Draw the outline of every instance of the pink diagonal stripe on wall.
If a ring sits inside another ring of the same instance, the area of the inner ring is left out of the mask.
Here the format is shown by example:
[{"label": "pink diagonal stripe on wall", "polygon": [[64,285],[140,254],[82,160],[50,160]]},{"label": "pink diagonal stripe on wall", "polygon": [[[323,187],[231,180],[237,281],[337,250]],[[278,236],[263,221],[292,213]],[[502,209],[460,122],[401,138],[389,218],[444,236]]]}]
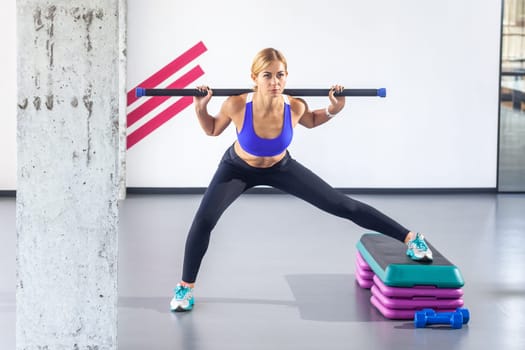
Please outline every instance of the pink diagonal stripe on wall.
[{"label": "pink diagonal stripe on wall", "polygon": [[152,132],[193,103],[193,97],[189,96],[186,96],[181,98],[176,102],[132,133],[128,135],[127,140],[127,148],[129,149]]},{"label": "pink diagonal stripe on wall", "polygon": [[136,87],[154,88],[163,81],[165,80],[192,61],[205,52],[207,49],[202,41],[201,41],[178,57],[156,73],[147,79],[142,82],[131,90],[127,94],[127,102],[128,106],[137,100],[135,93]]},{"label": "pink diagonal stripe on wall", "polygon": [[[154,98],[150,98],[144,103],[129,113],[127,117],[127,125],[130,126],[136,122],[154,109],[170,98],[169,96],[158,96]],[[204,74],[204,72],[200,66],[196,66],[191,70],[169,85],[165,88],[184,88],[196,80]]]}]

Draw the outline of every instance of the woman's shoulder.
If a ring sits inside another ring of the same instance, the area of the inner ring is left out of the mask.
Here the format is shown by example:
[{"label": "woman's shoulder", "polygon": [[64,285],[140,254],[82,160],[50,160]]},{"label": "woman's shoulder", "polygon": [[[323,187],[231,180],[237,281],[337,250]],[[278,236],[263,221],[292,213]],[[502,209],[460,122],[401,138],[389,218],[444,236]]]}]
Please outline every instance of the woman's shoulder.
[{"label": "woman's shoulder", "polygon": [[296,97],[288,96],[289,102],[290,100],[290,105],[293,110],[302,110],[307,109],[307,104],[305,100],[301,98]]},{"label": "woman's shoulder", "polygon": [[244,109],[246,102],[246,98],[247,94],[242,94],[240,95],[235,95],[227,97],[223,104],[223,107],[233,112],[239,110]]},{"label": "woman's shoulder", "polygon": [[246,103],[247,95],[248,95],[246,92],[245,94],[235,95],[229,96],[225,101],[225,103],[228,103],[234,105],[240,104],[244,105]]}]

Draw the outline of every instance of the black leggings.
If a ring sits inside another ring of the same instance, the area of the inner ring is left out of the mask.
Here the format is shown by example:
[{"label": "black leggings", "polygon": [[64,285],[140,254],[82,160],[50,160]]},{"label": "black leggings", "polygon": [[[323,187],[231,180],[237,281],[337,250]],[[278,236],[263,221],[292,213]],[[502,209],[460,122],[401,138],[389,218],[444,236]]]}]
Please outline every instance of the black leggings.
[{"label": "black leggings", "polygon": [[246,190],[259,185],[268,185],[298,197],[327,212],[340,217],[348,219],[365,228],[385,234],[403,242],[409,231],[400,224],[368,205],[353,199],[333,188],[319,177],[291,157],[288,152],[283,159],[271,167],[267,168],[258,168],[250,166],[237,156],[232,145],[225,153],[211,182],[204,195],[191,227],[186,241],[183,272],[183,281],[190,283],[195,282],[201,263],[209,244],[210,235],[218,220],[228,206]]}]

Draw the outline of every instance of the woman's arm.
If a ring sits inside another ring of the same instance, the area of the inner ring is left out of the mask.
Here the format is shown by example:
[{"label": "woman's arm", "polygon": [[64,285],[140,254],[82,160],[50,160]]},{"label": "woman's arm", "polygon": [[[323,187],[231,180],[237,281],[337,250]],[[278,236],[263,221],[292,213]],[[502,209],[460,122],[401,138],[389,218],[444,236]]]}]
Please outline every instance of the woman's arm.
[{"label": "woman's arm", "polygon": [[328,121],[343,109],[345,105],[345,97],[341,96],[335,97],[334,94],[336,92],[340,92],[343,90],[343,86],[335,85],[330,90],[329,94],[330,104],[327,108],[323,109],[319,109],[312,111],[308,108],[308,106],[304,100],[300,100],[305,106],[304,112],[301,117],[299,121],[300,124],[308,128],[316,127],[325,123]]},{"label": "woman's arm", "polygon": [[231,122],[232,97],[227,98],[224,103],[223,103],[219,112],[216,116],[211,116],[207,110],[207,106],[213,94],[212,90],[207,87],[196,87],[200,90],[208,91],[207,95],[203,97],[194,96],[195,111],[200,124],[207,136],[217,136],[221,134]]}]

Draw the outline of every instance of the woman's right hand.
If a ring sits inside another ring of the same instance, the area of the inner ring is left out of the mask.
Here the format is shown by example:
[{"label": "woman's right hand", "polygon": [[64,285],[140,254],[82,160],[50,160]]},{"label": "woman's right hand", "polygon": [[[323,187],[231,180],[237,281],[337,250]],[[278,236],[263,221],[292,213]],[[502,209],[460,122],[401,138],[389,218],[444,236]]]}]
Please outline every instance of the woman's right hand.
[{"label": "woman's right hand", "polygon": [[200,111],[205,110],[206,110],[206,107],[210,100],[213,94],[213,92],[208,86],[202,85],[201,86],[197,86],[196,89],[200,91],[204,92],[208,91],[206,96],[194,96],[194,102],[196,110]]}]

